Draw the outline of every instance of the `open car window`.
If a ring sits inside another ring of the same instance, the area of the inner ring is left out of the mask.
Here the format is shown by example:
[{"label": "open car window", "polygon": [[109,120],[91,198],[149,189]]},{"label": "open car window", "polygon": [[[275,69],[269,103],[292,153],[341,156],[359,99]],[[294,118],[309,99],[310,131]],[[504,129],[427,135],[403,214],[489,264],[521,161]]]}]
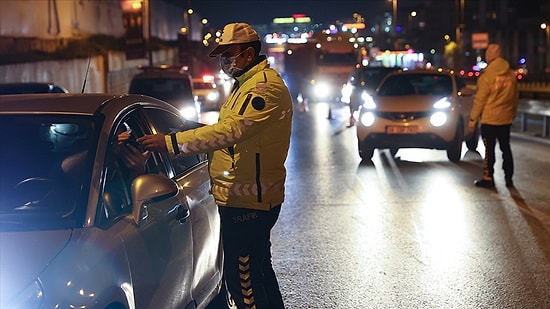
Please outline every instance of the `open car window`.
[{"label": "open car window", "polygon": [[91,118],[82,116],[48,115],[23,116],[11,115],[0,117],[0,137],[6,146],[0,153],[0,217],[2,228],[31,226],[35,228],[67,228],[77,225],[85,210],[87,190],[91,176],[94,150],[96,146],[94,130],[95,126]]},{"label": "open car window", "polygon": [[[153,124],[153,126],[159,131],[156,133],[167,134],[174,132],[184,131],[196,128],[202,126],[202,124],[195,122],[181,119],[180,116],[155,108],[145,108],[144,111],[147,116]],[[170,158],[170,160],[174,170],[175,176],[182,175],[200,163],[206,160],[206,154],[198,154],[200,155],[186,156],[179,156],[175,158]]]}]

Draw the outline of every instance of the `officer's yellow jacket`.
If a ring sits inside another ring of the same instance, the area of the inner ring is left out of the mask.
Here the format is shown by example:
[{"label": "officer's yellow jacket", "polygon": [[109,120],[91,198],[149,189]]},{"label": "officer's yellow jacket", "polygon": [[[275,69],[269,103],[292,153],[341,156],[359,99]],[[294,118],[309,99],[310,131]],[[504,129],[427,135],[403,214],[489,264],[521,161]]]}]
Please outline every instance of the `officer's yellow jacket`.
[{"label": "officer's yellow jacket", "polygon": [[479,119],[481,124],[496,125],[507,125],[512,124],[516,116],[519,100],[519,92],[516,78],[507,61],[501,57],[497,57],[492,61],[489,64],[483,71],[477,82],[477,89],[470,117],[470,121],[475,121]]},{"label": "officer's yellow jacket", "polygon": [[286,170],[284,165],[290,144],[290,139],[292,120],[292,99],[287,87],[279,74],[269,66],[265,56],[261,56],[261,61],[236,79],[236,84],[231,94],[220,110],[218,123],[188,131],[174,133],[166,136],[166,143],[169,153],[174,156],[183,155],[191,155],[205,152],[209,153],[209,167],[212,193],[219,206],[224,206],[262,210],[268,210],[282,203],[284,199],[284,190]]}]

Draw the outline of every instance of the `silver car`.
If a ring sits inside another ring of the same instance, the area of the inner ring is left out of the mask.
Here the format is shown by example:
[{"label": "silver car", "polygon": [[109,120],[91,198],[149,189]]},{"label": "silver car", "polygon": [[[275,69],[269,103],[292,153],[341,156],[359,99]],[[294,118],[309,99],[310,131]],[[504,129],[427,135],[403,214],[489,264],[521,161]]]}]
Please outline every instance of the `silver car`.
[{"label": "silver car", "polygon": [[464,142],[469,150],[475,151],[477,147],[479,138],[479,129],[471,133],[468,129],[468,122],[473,103],[474,91],[466,86],[463,80],[451,72],[421,69],[390,73],[383,80],[374,94],[363,94],[357,126],[357,133],[359,154],[363,160],[370,160],[375,149],[389,149],[391,154],[395,155],[400,148],[423,148],[445,150],[450,161],[460,161],[462,153],[462,146]]},{"label": "silver car", "polygon": [[221,290],[223,259],[219,218],[214,200],[210,193],[206,154],[173,159],[164,154],[152,153],[140,175],[131,176],[114,150],[119,131],[131,132],[131,139],[147,134],[187,130],[201,125],[183,119],[176,108],[160,100],[138,95],[72,94],[50,94],[46,95],[8,95],[0,97],[0,137],[3,143],[0,161],[0,308],[204,308]]}]

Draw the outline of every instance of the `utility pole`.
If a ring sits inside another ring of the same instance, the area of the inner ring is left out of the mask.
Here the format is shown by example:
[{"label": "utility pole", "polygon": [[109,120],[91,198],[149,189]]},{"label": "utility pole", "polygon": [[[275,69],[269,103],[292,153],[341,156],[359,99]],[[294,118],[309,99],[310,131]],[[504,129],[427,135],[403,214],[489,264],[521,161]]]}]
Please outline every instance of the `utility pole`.
[{"label": "utility pole", "polygon": [[145,2],[145,12],[147,25],[146,30],[146,44],[148,55],[148,63],[150,67],[153,66],[153,53],[151,43],[151,12],[150,1],[152,0],[144,0]]}]

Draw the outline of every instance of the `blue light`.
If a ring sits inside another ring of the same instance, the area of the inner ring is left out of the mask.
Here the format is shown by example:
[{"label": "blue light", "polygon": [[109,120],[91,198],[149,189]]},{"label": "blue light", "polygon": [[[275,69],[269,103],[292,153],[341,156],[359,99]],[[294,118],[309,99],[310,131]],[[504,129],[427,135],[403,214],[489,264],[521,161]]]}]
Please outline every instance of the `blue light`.
[{"label": "blue light", "polygon": [[521,64],[522,65],[526,63],[526,60],[523,56],[521,59],[520,57],[519,64]]}]

